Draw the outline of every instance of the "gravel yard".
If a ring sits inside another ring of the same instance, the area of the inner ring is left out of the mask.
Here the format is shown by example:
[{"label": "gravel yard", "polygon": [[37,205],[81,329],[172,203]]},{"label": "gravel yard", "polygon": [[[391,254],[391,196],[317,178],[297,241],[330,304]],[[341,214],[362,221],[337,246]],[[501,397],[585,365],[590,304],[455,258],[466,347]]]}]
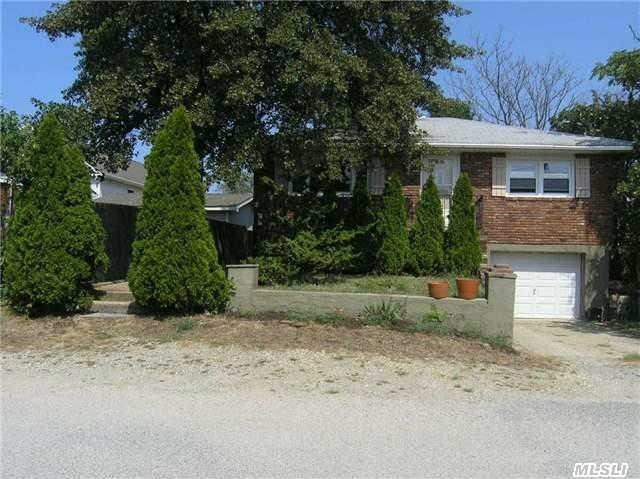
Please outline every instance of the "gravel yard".
[{"label": "gravel yard", "polygon": [[2,453],[3,477],[187,477],[342,476],[568,477],[575,461],[629,461],[632,478],[639,467],[636,446],[640,439],[639,364],[622,360],[622,354],[638,343],[600,335],[598,345],[610,339],[612,355],[558,356],[558,344],[544,345],[552,340],[594,349],[576,330],[529,324],[516,326],[516,352],[476,340],[387,330],[377,327],[348,327],[268,318],[263,320],[204,316],[160,321],[136,317],[102,320],[79,318],[32,320],[5,315],[2,320]]}]

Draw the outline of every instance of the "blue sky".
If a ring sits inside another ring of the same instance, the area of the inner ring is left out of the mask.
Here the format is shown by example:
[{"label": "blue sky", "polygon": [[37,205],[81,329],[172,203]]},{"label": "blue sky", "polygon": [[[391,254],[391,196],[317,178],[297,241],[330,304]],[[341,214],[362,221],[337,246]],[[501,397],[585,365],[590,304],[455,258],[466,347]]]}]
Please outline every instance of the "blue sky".
[{"label": "blue sky", "polygon": [[[640,30],[640,2],[457,2],[472,13],[468,16],[450,20],[453,39],[465,43],[475,34],[492,36],[502,26],[506,35],[513,38],[516,51],[530,59],[539,59],[553,53],[563,56],[573,64],[577,75],[587,80],[595,63],[606,59],[613,50],[635,47],[627,25]],[[46,101],[62,99],[61,91],[74,80],[76,60],[74,53],[73,40],[63,39],[52,43],[45,36],[18,22],[19,17],[43,14],[50,6],[50,2],[9,2],[1,0],[1,89],[3,107],[27,114],[33,110],[30,100],[33,96]],[[594,82],[587,82],[584,87],[585,91],[598,85]]]}]

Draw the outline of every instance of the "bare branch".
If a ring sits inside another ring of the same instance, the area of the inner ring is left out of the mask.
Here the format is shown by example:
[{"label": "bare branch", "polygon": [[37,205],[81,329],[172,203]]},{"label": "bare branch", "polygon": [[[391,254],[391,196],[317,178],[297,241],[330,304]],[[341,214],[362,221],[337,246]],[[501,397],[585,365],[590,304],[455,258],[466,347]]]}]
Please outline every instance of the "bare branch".
[{"label": "bare branch", "polygon": [[548,128],[550,118],[561,110],[575,103],[575,92],[580,83],[567,62],[557,56],[552,56],[540,62],[529,62],[525,57],[518,57],[514,54],[512,41],[505,38],[501,30],[491,42],[476,36],[474,47],[478,53],[467,69],[451,77],[449,83],[455,95],[471,104],[479,117],[496,123],[543,129]]}]

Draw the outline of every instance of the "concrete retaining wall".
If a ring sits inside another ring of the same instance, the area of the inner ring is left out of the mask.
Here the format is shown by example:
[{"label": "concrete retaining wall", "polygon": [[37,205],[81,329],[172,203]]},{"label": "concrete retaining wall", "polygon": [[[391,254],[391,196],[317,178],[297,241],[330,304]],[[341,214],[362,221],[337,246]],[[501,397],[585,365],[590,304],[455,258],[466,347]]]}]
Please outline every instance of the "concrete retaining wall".
[{"label": "concrete retaining wall", "polygon": [[447,298],[438,300],[424,296],[363,293],[317,292],[261,288],[257,287],[258,265],[227,265],[227,275],[235,283],[235,294],[230,306],[232,310],[248,313],[273,312],[308,312],[312,314],[338,313],[348,316],[358,316],[365,307],[379,304],[383,302],[395,302],[400,304],[406,309],[408,320],[419,321],[435,307],[447,314],[442,326],[461,332],[486,336],[512,338],[515,289],[515,275],[511,273],[488,271],[487,299],[464,300],[457,298]]}]

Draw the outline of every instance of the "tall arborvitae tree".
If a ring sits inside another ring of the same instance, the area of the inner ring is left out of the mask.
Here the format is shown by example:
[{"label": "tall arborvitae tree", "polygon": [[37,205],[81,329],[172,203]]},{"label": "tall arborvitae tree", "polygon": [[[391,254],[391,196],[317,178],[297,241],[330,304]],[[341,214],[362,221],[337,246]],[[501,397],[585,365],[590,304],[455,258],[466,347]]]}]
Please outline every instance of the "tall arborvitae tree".
[{"label": "tall arborvitae tree", "polygon": [[15,215],[9,223],[7,240],[4,246],[4,269],[3,280],[9,302],[18,310],[34,315],[53,313],[71,313],[90,305],[90,283],[98,267],[107,268],[108,260],[104,248],[105,232],[91,200],[90,177],[83,157],[78,147],[69,144],[62,127],[56,118],[51,114],[44,117],[37,129],[32,144],[26,153],[31,173],[29,181],[24,183],[17,197]]},{"label": "tall arborvitae tree", "polygon": [[151,151],[144,161],[148,172],[143,194],[143,204],[137,219],[136,236],[133,246],[133,256],[129,274],[129,285],[137,303],[147,309],[158,312],[179,312],[218,311],[223,310],[230,296],[230,286],[220,265],[214,241],[206,220],[204,210],[204,187],[199,174],[199,163],[193,147],[193,133],[185,109],[181,107],[174,111],[156,137]]},{"label": "tall arborvitae tree", "polygon": [[411,255],[411,265],[414,272],[420,275],[425,275],[442,271],[444,264],[444,220],[438,190],[433,176],[430,176],[423,189],[416,213],[416,220],[410,233]]},{"label": "tall arborvitae tree", "polygon": [[478,231],[475,224],[475,208],[471,183],[467,173],[462,173],[456,183],[453,194],[449,216],[449,224],[445,236],[445,251],[447,268],[452,272],[461,275],[474,275],[478,271],[482,257]]},{"label": "tall arborvitae tree", "polygon": [[368,188],[366,175],[362,174],[357,175],[351,201],[351,203],[346,222],[347,226],[351,228],[356,228],[370,225],[374,220],[374,219],[371,207],[371,199]]},{"label": "tall arborvitae tree", "polygon": [[383,198],[383,206],[377,221],[377,232],[379,249],[377,255],[377,268],[380,272],[392,274],[400,274],[408,262],[409,254],[409,243],[407,227],[407,212],[400,177],[394,173],[386,183]]},{"label": "tall arborvitae tree", "polygon": [[355,255],[355,258],[353,271],[362,273],[369,272],[374,268],[377,249],[375,234],[375,219],[371,205],[371,200],[368,188],[366,175],[361,174],[357,176],[349,209],[346,223],[348,228],[354,230],[353,250]]}]

